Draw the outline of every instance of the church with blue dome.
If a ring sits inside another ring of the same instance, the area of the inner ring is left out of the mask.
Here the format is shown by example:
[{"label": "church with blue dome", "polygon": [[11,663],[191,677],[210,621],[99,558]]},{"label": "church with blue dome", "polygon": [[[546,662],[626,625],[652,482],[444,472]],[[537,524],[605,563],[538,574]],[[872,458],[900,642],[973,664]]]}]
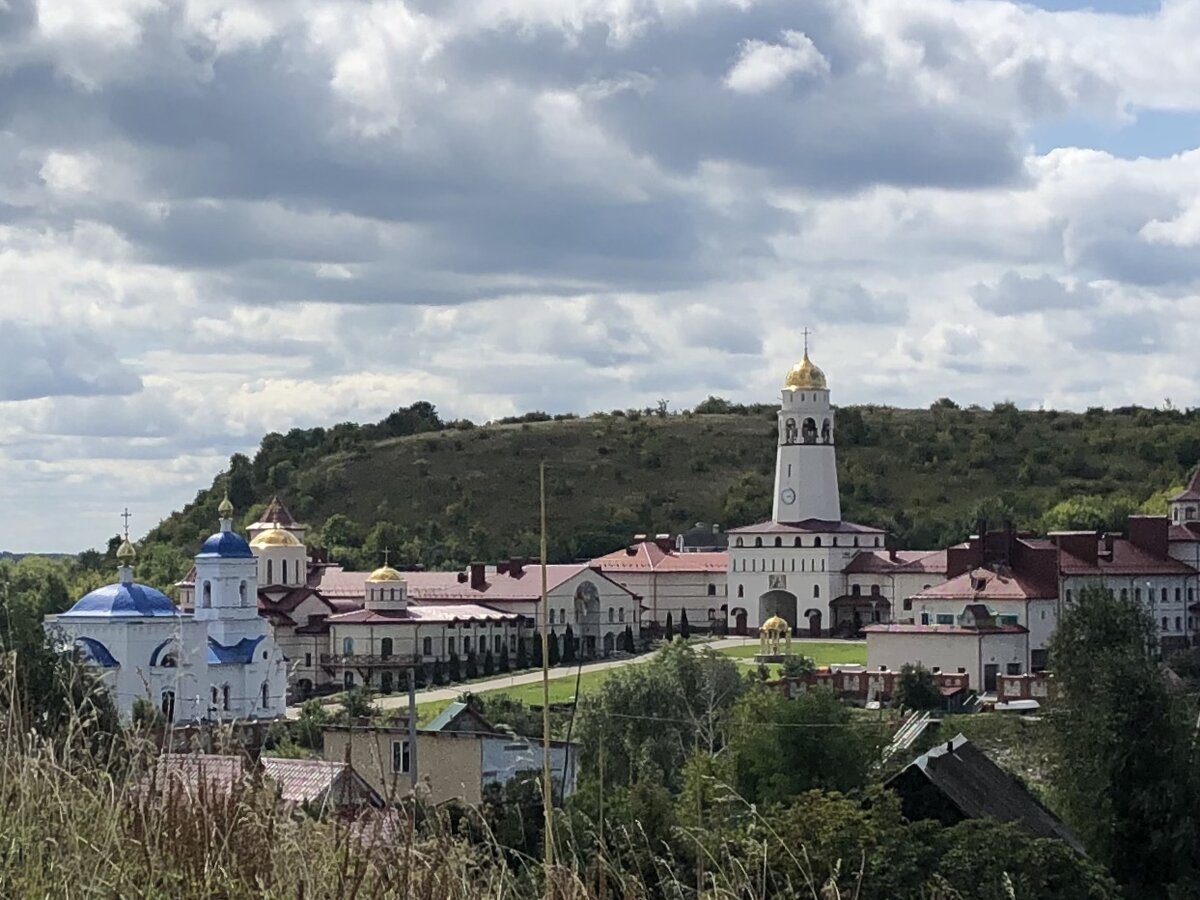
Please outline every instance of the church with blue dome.
[{"label": "church with blue dome", "polygon": [[135,549],[126,536],[117,553],[119,580],[86,594],[66,612],[46,618],[46,629],[100,672],[123,718],[129,720],[138,699],[152,703],[170,723],[282,718],[286,711],[287,661],[272,637],[270,625],[259,616],[257,606],[258,562],[247,540],[232,529],[233,506],[226,497],[219,508],[219,530],[205,541],[195,559],[195,609],[184,613],[162,592],[134,580]]}]

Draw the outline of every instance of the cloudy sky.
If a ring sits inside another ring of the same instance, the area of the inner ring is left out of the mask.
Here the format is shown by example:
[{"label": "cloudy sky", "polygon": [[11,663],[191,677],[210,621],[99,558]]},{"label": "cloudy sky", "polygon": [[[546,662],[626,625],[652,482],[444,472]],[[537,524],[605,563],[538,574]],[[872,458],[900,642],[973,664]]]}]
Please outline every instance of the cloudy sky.
[{"label": "cloudy sky", "polygon": [[1200,246],[1200,0],[1044,0],[1040,5],[968,0],[0,0],[0,510],[0,549],[69,551],[104,542],[128,504],[139,535],[209,481],[231,452],[253,450],[264,431],[379,417],[395,406],[428,398],[448,416],[486,419],[532,409],[584,412],[667,400],[688,407],[711,393],[744,400],[771,400],[807,326],[838,401],[926,405],[935,398],[1054,406],[1200,404]]}]

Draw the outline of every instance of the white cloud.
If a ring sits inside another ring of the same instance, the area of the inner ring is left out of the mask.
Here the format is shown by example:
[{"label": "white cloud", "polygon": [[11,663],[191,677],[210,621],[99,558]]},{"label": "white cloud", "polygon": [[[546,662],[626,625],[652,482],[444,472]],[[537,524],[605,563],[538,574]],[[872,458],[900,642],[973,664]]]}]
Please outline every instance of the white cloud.
[{"label": "white cloud", "polygon": [[781,36],[782,44],[772,44],[757,40],[742,41],[738,58],[725,77],[725,85],[736,92],[751,94],[772,90],[798,74],[818,75],[827,74],[830,68],[829,63],[806,34],[786,29]]}]

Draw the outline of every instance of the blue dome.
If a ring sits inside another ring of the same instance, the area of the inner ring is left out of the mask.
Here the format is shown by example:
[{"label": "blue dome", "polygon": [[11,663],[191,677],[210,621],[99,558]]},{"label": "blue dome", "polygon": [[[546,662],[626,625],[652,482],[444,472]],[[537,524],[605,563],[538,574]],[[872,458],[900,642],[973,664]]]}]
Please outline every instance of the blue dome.
[{"label": "blue dome", "polygon": [[118,583],[105,586],[93,591],[82,598],[68,611],[60,615],[65,617],[76,616],[163,617],[180,615],[179,611],[166,595],[150,587],[135,583]]},{"label": "blue dome", "polygon": [[253,554],[249,545],[245,539],[233,531],[215,533],[205,541],[198,556],[203,557],[238,558],[252,558]]}]

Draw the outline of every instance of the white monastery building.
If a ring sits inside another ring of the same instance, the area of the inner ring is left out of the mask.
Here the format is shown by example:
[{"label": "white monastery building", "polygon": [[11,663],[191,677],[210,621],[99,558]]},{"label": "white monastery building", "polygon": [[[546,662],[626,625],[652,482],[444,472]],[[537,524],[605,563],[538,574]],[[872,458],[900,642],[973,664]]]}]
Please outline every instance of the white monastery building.
[{"label": "white monastery building", "polygon": [[117,553],[120,564],[118,581],[87,594],[66,612],[45,618],[46,629],[77,649],[86,661],[98,668],[122,718],[128,721],[139,698],[159,709],[167,722],[277,718],[286,712],[287,664],[272,635],[270,625],[257,613],[257,562],[247,541],[232,530],[232,507],[227,498],[220,506],[220,530],[205,541],[195,560],[196,582],[201,585],[201,602],[194,612],[183,612],[163,593],[133,581],[134,548],[127,536]]}]

